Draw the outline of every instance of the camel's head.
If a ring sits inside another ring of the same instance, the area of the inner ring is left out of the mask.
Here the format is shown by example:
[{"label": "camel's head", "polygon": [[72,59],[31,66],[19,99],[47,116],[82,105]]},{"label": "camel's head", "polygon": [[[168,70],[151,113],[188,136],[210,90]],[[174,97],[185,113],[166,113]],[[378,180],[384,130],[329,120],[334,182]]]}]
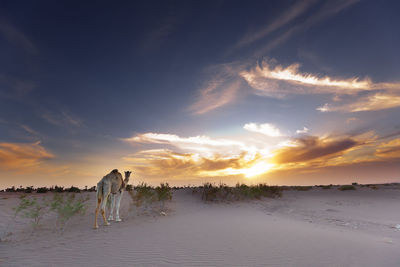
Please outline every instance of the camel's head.
[{"label": "camel's head", "polygon": [[129,178],[132,172],[130,171],[126,171],[124,172],[125,174],[125,181],[129,181]]}]

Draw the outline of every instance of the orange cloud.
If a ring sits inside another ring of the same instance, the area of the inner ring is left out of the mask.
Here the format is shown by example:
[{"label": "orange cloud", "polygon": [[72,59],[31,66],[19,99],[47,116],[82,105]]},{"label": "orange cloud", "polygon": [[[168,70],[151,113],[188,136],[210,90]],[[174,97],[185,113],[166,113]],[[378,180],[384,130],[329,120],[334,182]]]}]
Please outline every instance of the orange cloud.
[{"label": "orange cloud", "polygon": [[[326,167],[343,166],[362,163],[381,162],[400,156],[400,139],[382,144],[375,132],[371,131],[355,135],[333,136],[315,136],[301,135],[296,138],[276,142],[277,137],[259,136],[263,142],[254,142],[254,135],[249,138],[243,138],[239,141],[228,139],[215,139],[205,136],[185,137],[169,134],[159,134],[153,133],[141,134],[125,140],[131,142],[147,143],[153,146],[159,144],[160,148],[141,151],[123,158],[130,168],[138,172],[139,176],[155,179],[165,178],[180,179],[197,179],[206,177],[213,178],[233,177],[237,179],[255,177],[267,177],[271,175],[276,175],[280,172],[298,170],[304,172],[314,172]],[[275,140],[274,146],[268,146],[265,139]],[[168,149],[164,146],[171,146],[180,151],[179,152]]]},{"label": "orange cloud", "polygon": [[380,144],[376,150],[376,156],[383,158],[400,158],[400,138],[396,139],[394,139],[388,142],[384,143]]},{"label": "orange cloud", "polygon": [[40,145],[40,141],[32,144],[16,143],[0,143],[0,169],[5,170],[15,170],[22,171],[31,170],[42,164],[44,160],[50,159],[54,157],[54,155],[46,150],[43,146]]},{"label": "orange cloud", "polygon": [[273,161],[279,164],[294,163],[298,163],[311,161],[317,159],[335,157],[339,155],[347,150],[356,146],[359,144],[357,141],[350,138],[334,139],[325,138],[321,138],[314,136],[308,136],[299,138],[294,141],[292,146],[285,147],[277,150],[274,156]]}]

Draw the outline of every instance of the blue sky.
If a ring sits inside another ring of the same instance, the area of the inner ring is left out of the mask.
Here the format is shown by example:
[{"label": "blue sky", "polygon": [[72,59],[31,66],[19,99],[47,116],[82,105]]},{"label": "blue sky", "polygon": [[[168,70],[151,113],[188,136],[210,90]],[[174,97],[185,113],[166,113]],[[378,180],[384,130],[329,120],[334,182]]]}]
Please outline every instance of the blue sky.
[{"label": "blue sky", "polygon": [[[400,63],[399,4],[395,1],[310,1],[130,1],[122,2],[40,1],[28,2],[0,1],[0,181],[5,187],[13,184],[34,185],[69,184],[91,185],[113,168],[132,169],[138,180],[154,183],[161,181],[180,184],[222,180],[227,183],[260,181],[279,184],[304,184],[321,182],[317,177],[331,177],[328,183],[348,182],[355,177],[361,181],[381,182],[383,178],[370,173],[368,167],[387,173],[384,181],[398,181],[400,152],[399,132],[400,80],[399,75]],[[324,173],[331,168],[336,175]],[[299,158],[287,160],[297,153]]]}]

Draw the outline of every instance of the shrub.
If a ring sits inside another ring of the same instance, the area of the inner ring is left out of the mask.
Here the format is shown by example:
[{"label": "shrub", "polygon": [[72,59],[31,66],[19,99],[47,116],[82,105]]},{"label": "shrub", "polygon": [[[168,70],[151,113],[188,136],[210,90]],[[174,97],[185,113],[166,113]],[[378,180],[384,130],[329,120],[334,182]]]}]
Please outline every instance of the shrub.
[{"label": "shrub", "polygon": [[40,187],[36,189],[36,193],[47,193],[48,192],[48,188],[46,187]]},{"label": "shrub", "polygon": [[172,199],[172,195],[171,188],[170,188],[168,183],[161,183],[160,186],[156,187],[155,190],[157,196],[157,200],[159,201],[163,201],[170,200]]},{"label": "shrub", "polygon": [[[137,186],[132,191],[128,191],[136,207],[142,210],[147,211],[148,208],[151,207],[153,211],[163,211],[165,206],[165,202],[172,199],[172,191],[170,186],[166,183],[161,183],[159,187],[154,188],[150,186],[145,183],[142,183]],[[158,204],[162,204],[159,207]]]},{"label": "shrub", "polygon": [[127,184],[125,190],[129,192],[133,190],[133,186],[131,184]]},{"label": "shrub", "polygon": [[312,189],[312,186],[295,186],[294,189],[298,191],[308,191]]},{"label": "shrub", "polygon": [[85,197],[87,198],[82,197],[76,198],[76,195],[73,193],[68,195],[60,194],[54,194],[53,199],[49,204],[50,210],[56,212],[57,216],[56,225],[62,230],[65,228],[66,224],[69,220],[71,218],[75,215],[80,214],[85,214],[87,207],[87,201],[89,200],[89,196]]},{"label": "shrub", "polygon": [[67,192],[76,193],[80,193],[81,191],[79,188],[72,186],[70,188],[66,189]]},{"label": "shrub", "polygon": [[218,200],[222,201],[252,199],[260,199],[263,197],[272,197],[270,198],[279,197],[282,195],[282,189],[276,186],[269,186],[265,184],[261,184],[249,186],[244,184],[238,184],[234,187],[230,187],[224,184],[220,184],[218,187],[210,183],[206,183],[201,187],[203,190],[202,199],[206,201],[213,201]]},{"label": "shrub", "polygon": [[342,191],[349,190],[356,190],[356,188],[352,185],[343,185],[339,187],[338,190]]},{"label": "shrub", "polygon": [[14,208],[15,214],[14,218],[15,217],[21,213],[22,217],[31,219],[32,224],[35,228],[39,225],[40,221],[44,214],[45,214],[47,205],[46,205],[43,197],[42,201],[39,201],[35,198],[27,198],[24,196],[20,198],[20,202],[18,206]]},{"label": "shrub", "polygon": [[217,196],[217,194],[219,190],[217,187],[213,186],[213,184],[209,183],[205,183],[203,186],[203,188],[202,199],[206,201],[212,201],[216,200]]},{"label": "shrub", "polygon": [[147,184],[142,182],[140,185],[136,186],[136,194],[132,191],[130,191],[130,196],[131,194],[132,199],[136,205],[138,207],[143,205],[147,206],[147,205],[155,200],[155,194],[154,189],[153,189],[148,185]]},{"label": "shrub", "polygon": [[93,186],[89,188],[88,191],[89,192],[95,192],[96,190],[96,186]]},{"label": "shrub", "polygon": [[16,192],[15,186],[10,187],[12,188],[6,188],[5,191],[8,192]]},{"label": "shrub", "polygon": [[33,186],[28,186],[30,187],[26,187],[23,192],[26,193],[32,193],[34,191]]},{"label": "shrub", "polygon": [[323,188],[321,189],[328,189],[332,188],[332,185],[326,185],[321,187]]},{"label": "shrub", "polygon": [[59,193],[65,192],[64,191],[64,187],[56,186],[54,188],[54,192]]},{"label": "shrub", "polygon": [[161,210],[164,210],[165,204],[165,202],[172,199],[172,193],[168,183],[161,183],[160,186],[156,187],[155,190],[157,198],[157,200],[161,202]]}]

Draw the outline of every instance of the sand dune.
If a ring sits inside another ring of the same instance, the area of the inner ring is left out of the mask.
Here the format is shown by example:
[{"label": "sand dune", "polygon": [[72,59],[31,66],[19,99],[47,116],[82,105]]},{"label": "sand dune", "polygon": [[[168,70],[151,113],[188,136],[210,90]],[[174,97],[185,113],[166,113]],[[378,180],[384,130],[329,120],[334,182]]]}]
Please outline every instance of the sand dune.
[{"label": "sand dune", "polygon": [[101,222],[98,230],[92,229],[95,202],[93,193],[82,193],[92,195],[91,207],[85,216],[74,218],[63,233],[52,231],[52,222],[54,218],[44,218],[42,228],[32,233],[32,226],[19,218],[12,222],[12,207],[18,203],[18,196],[14,194],[2,193],[0,205],[0,225],[2,233],[6,230],[13,233],[7,237],[8,241],[0,242],[0,266],[7,266],[400,266],[400,232],[395,227],[400,221],[400,190],[394,186],[382,187],[378,190],[359,188],[355,191],[339,191],[335,189],[326,190],[315,188],[309,191],[285,191],[282,198],[228,203],[203,203],[198,195],[192,195],[191,190],[175,190],[172,202],[168,204],[167,216],[137,214],[134,210],[129,209],[131,200],[128,195],[124,196],[121,211],[124,221],[104,227]]}]

